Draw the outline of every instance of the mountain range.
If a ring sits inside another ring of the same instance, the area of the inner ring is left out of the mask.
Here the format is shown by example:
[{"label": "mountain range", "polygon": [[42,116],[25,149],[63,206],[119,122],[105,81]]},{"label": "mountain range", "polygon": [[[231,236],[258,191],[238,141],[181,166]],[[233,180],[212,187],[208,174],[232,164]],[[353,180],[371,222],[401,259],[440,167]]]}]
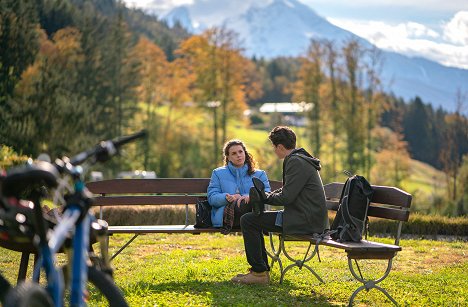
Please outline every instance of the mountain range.
[{"label": "mountain range", "polygon": [[[351,38],[359,41],[360,45],[366,48],[374,47],[370,42],[346,30],[332,24],[309,7],[296,0],[274,0],[262,5],[252,3],[245,9],[239,12],[226,10],[224,15],[215,15],[211,12],[204,15],[199,12],[201,8],[196,1],[190,5],[176,7],[163,17],[172,26],[176,21],[193,33],[198,33],[212,25],[224,26],[237,32],[242,42],[247,56],[263,57],[267,59],[282,56],[297,56],[304,54],[311,38],[332,40],[336,43],[338,47]],[[435,108],[441,107],[445,110],[452,111],[456,109],[455,99],[457,91],[468,92],[468,70],[445,66],[433,61],[418,57],[409,57],[405,55],[382,50],[381,52],[383,63],[381,78],[385,91],[407,100],[412,99],[418,96]],[[202,16],[210,18],[200,18]]]}]

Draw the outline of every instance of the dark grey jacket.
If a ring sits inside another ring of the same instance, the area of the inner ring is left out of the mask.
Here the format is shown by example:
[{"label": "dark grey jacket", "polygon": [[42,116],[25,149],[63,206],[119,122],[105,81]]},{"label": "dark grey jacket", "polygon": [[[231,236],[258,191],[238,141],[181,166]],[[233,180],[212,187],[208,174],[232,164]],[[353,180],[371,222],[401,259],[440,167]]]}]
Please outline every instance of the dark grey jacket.
[{"label": "dark grey jacket", "polygon": [[284,206],[283,221],[283,232],[286,234],[307,234],[320,233],[329,228],[329,223],[324,190],[322,181],[318,171],[321,169],[320,160],[310,155],[306,150],[300,148],[294,150],[284,159],[283,166],[283,187],[270,193],[267,200],[268,204],[279,206]]}]

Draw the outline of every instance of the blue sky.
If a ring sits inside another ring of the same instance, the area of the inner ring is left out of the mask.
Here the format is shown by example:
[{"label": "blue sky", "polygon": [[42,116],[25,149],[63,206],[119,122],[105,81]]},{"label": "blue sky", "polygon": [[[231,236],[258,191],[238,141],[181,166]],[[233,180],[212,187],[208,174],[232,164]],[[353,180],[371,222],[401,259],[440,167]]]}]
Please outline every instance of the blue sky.
[{"label": "blue sky", "polygon": [[[394,51],[411,56],[422,56],[446,65],[468,69],[468,0],[326,0],[298,0],[311,7],[314,11],[334,24],[350,31],[368,40],[382,49]],[[267,4],[273,0],[126,0],[125,2],[130,6],[134,5],[143,8],[150,8],[154,11],[162,14],[175,6],[197,2],[198,7],[203,7],[203,13],[215,23],[221,15],[239,13],[253,3],[260,5]],[[229,8],[224,12],[218,10],[223,6]],[[208,12],[209,8],[218,12]]]}]

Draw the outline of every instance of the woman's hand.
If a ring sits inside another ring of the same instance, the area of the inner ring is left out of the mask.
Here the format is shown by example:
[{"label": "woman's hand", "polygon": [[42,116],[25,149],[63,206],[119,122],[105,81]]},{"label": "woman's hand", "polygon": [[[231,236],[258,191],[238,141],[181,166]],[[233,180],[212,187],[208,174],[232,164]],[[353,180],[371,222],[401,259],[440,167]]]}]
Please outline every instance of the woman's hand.
[{"label": "woman's hand", "polygon": [[244,202],[246,205],[249,201],[249,196],[245,195],[246,196],[241,196],[241,197],[237,199],[237,206],[240,207],[242,201],[244,201]]},{"label": "woman's hand", "polygon": [[236,194],[232,195],[228,193],[226,195],[226,200],[229,202],[237,201],[238,199],[242,197],[240,194]]}]

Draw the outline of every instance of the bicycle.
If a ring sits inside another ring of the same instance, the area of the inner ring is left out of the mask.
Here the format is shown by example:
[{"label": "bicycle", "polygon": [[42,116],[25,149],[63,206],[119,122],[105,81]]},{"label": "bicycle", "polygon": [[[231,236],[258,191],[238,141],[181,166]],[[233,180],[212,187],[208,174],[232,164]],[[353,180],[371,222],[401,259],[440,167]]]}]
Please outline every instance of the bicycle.
[{"label": "bicycle", "polygon": [[[107,241],[106,235],[107,223],[94,217],[90,211],[93,198],[83,182],[85,162],[90,165],[99,162],[105,162],[118,152],[118,148],[123,145],[146,135],[144,130],[132,135],[102,142],[90,150],[82,152],[70,159],[65,157],[52,163],[41,160],[33,163],[31,159],[25,166],[13,168],[2,181],[2,202],[13,209],[1,216],[2,224],[12,227],[11,233],[25,236],[34,240],[39,256],[34,268],[32,281],[19,283],[16,287],[9,287],[3,306],[64,306],[65,290],[69,288],[69,296],[70,306],[85,306],[87,295],[86,285],[88,281],[95,286],[108,301],[111,306],[128,306],[122,294],[112,279],[112,271],[106,247]],[[42,213],[41,200],[45,197],[44,188],[57,188],[55,197],[65,204],[61,217],[56,216],[57,222],[55,226],[51,227],[54,223]],[[56,264],[56,254],[61,250],[65,251],[71,269],[66,266],[62,268]],[[100,258],[95,254],[90,246],[90,238],[93,233],[101,247]],[[38,283],[42,269],[45,273],[46,281],[45,289]],[[73,188],[67,185],[66,177],[72,180]]]}]

